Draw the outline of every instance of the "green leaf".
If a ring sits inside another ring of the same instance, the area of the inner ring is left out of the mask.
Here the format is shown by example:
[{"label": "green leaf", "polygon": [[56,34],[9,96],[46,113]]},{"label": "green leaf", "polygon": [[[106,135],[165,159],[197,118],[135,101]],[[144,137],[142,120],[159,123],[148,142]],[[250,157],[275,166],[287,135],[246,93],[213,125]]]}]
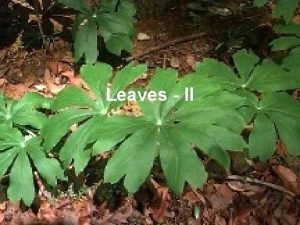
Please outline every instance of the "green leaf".
[{"label": "green leaf", "polygon": [[121,70],[117,72],[112,82],[112,97],[115,97],[118,91],[123,90],[130,84],[134,82],[137,78],[145,73],[147,69],[147,65],[143,64],[139,65],[134,65],[134,63],[130,63],[132,64],[129,64]]},{"label": "green leaf", "polygon": [[185,182],[188,182],[193,188],[197,188],[202,186],[205,182],[207,178],[207,174],[202,163],[189,143],[187,142],[178,135],[170,130],[166,130],[162,129],[159,141],[159,144],[162,146],[160,152],[160,161],[169,186],[178,194],[182,193]]},{"label": "green leaf", "polygon": [[63,172],[60,166],[60,164],[57,160],[53,158],[51,159],[47,158],[44,152],[42,151],[40,143],[41,141],[37,138],[32,138],[27,145],[29,155],[38,171],[41,176],[46,180],[49,185],[54,186],[57,184],[57,179],[62,179],[63,177]]},{"label": "green leaf", "polygon": [[101,138],[101,140],[98,140],[93,146],[93,150],[92,154],[95,155],[99,154],[112,150],[113,147],[115,146],[124,139],[124,136],[122,135],[121,134],[119,138],[119,136],[115,137],[105,138]]},{"label": "green leaf", "polygon": [[[9,150],[11,151],[1,152],[0,155],[0,181],[2,178],[5,174],[9,168],[16,156],[18,152],[18,149],[14,148],[12,149]],[[2,146],[1,140],[0,142],[0,146]]]},{"label": "green leaf", "polygon": [[197,74],[208,77],[214,77],[221,83],[227,88],[230,90],[234,89],[240,86],[242,82],[238,78],[231,68],[225,64],[214,59],[204,59],[201,63],[197,64],[196,68],[195,69]]},{"label": "green leaf", "polygon": [[278,33],[283,34],[295,35],[299,37],[300,37],[300,25],[298,24],[293,23],[289,23],[289,24],[280,25],[276,25],[275,28],[275,29]]},{"label": "green leaf", "polygon": [[56,110],[63,109],[69,107],[76,106],[82,108],[93,108],[95,107],[95,103],[86,93],[86,92],[79,88],[75,87],[67,87],[62,90],[57,96],[52,108]]},{"label": "green leaf", "polygon": [[111,12],[109,13],[100,13],[100,15],[98,17],[97,22],[99,25],[100,29],[103,29],[108,31],[113,34],[121,34],[130,35],[131,31],[131,24],[126,17],[124,17],[117,12]]},{"label": "green leaf", "polygon": [[84,81],[92,91],[95,95],[103,101],[106,99],[106,92],[107,84],[113,72],[112,67],[106,64],[102,63],[97,63],[93,66],[89,65],[83,65],[80,70],[81,76]]},{"label": "green leaf", "polygon": [[58,0],[58,2],[67,6],[83,13],[88,13],[90,11],[86,1],[84,0]]},{"label": "green leaf", "polygon": [[90,117],[91,116],[91,112],[86,110],[76,109],[68,109],[52,116],[47,122],[43,128],[41,132],[44,138],[44,145],[43,145],[47,151],[51,150],[60,140],[68,131],[72,125],[84,120]]},{"label": "green leaf", "polygon": [[269,120],[267,116],[259,113],[254,122],[254,126],[249,137],[249,153],[252,158],[258,157],[260,160],[265,161],[271,158],[271,157],[274,153],[276,149],[276,144],[277,136],[275,128],[273,123]]},{"label": "green leaf", "polygon": [[10,183],[7,191],[8,197],[12,202],[16,202],[21,200],[21,198],[28,207],[34,200],[35,192],[33,182],[32,168],[31,167],[28,157],[25,152],[26,151],[20,151],[20,152],[13,165],[11,169],[10,176]]},{"label": "green leaf", "polygon": [[260,60],[255,54],[251,53],[248,53],[245,49],[239,51],[233,55],[233,59],[236,67],[240,75],[242,79],[243,77],[244,82],[247,81],[251,73],[256,65]]},{"label": "green leaf", "polygon": [[53,99],[51,98],[47,98],[39,94],[33,93],[27,93],[18,101],[18,105],[21,106],[21,105],[23,106],[27,105],[25,106],[31,105],[33,109],[34,108],[49,109],[50,109],[53,102]]},{"label": "green leaf", "polygon": [[300,103],[287,94],[285,93],[277,93],[275,94],[270,94],[264,97],[261,101],[261,108],[262,112],[266,113],[273,122],[279,134],[280,138],[286,146],[289,152],[293,155],[300,155],[299,145],[300,147],[300,140],[299,136],[300,132]]},{"label": "green leaf", "polygon": [[104,178],[105,182],[115,183],[125,175],[124,184],[127,190],[131,193],[136,192],[139,188],[145,181],[149,175],[151,169],[153,165],[154,160],[157,155],[157,141],[155,136],[155,132],[154,128],[150,129],[146,128],[140,130],[134,134],[127,140],[126,140],[109,161],[105,169]]},{"label": "green leaf", "polygon": [[80,24],[76,33],[74,44],[75,54],[75,60],[78,61],[84,56],[87,64],[92,64],[96,62],[98,56],[97,31],[97,26],[93,17],[88,17]]},{"label": "green leaf", "polygon": [[255,90],[261,92],[270,92],[286,90],[290,90],[298,88],[300,84],[299,83],[292,74],[286,71],[281,67],[270,60],[264,60],[262,64],[256,67],[254,71],[253,72],[251,77],[247,83],[247,87],[251,90]]},{"label": "green leaf", "polygon": [[286,22],[288,22],[292,20],[294,13],[299,3],[299,0],[288,0],[290,1],[282,0],[277,0],[276,2],[276,6],[274,11],[273,12],[273,17],[275,18],[279,18],[282,16]]},{"label": "green leaf", "polygon": [[201,132],[199,128],[200,127],[205,127],[206,125],[197,124],[181,123],[177,129],[186,140],[188,140],[193,144],[197,146],[202,151],[207,154],[210,158],[216,160],[218,163],[226,168],[229,168],[230,164],[230,159],[228,154],[226,150],[222,149],[216,142],[214,138],[214,136],[209,136],[207,132],[201,128]]},{"label": "green leaf", "polygon": [[273,51],[288,50],[292,48],[300,45],[300,38],[294,37],[279,37],[271,42],[270,44],[272,47],[271,51],[272,50]]},{"label": "green leaf", "polygon": [[[298,71],[300,70],[299,66],[300,58],[300,47],[299,47],[290,51],[288,56],[287,57],[283,59],[282,66],[282,67],[291,71]],[[295,76],[296,76],[298,75],[299,78],[298,72]],[[298,77],[294,77],[296,78]]]},{"label": "green leaf", "polygon": [[36,111],[28,110],[26,108],[18,111],[13,114],[13,118],[12,119],[14,123],[20,125],[24,126],[28,125],[38,129],[41,129],[47,121],[47,119],[46,115],[40,112]]},{"label": "green leaf", "polygon": [[126,35],[120,34],[113,34],[105,41],[105,45],[108,51],[118,56],[121,56],[122,51],[124,50],[129,53],[132,52],[133,47],[131,39]]},{"label": "green leaf", "polygon": [[[117,55],[121,55],[122,49],[128,52],[132,52],[132,43],[131,38],[134,32],[133,21],[133,17],[129,15],[133,13],[130,8],[125,5],[125,8],[123,7],[126,11],[122,11],[114,12],[110,11],[109,13],[105,12],[100,8],[97,14],[97,23],[100,29],[100,32],[103,37],[105,44],[106,48],[112,53]],[[125,4],[119,3],[121,6]]]},{"label": "green leaf", "polygon": [[240,134],[235,133],[225,128],[217,126],[212,126],[207,129],[207,133],[211,136],[214,136],[214,138],[217,144],[223,149],[237,151],[242,151],[247,145],[242,139],[240,135]]},{"label": "green leaf", "polygon": [[78,175],[86,166],[90,158],[91,154],[91,153],[90,149],[86,150],[85,151],[85,147],[89,144],[90,136],[95,132],[94,127],[97,126],[97,123],[100,123],[102,118],[101,118],[96,117],[89,120],[82,125],[75,131],[71,134],[60,151],[60,158],[64,163],[68,165],[73,159],[74,161],[74,165],[76,174]]},{"label": "green leaf", "polygon": [[261,100],[260,105],[258,109],[269,115],[271,115],[274,113],[278,113],[282,115],[282,117],[286,116],[290,117],[299,118],[300,116],[300,105],[299,101],[296,100],[286,93],[272,93],[265,95]]},{"label": "green leaf", "polygon": [[18,143],[22,142],[24,138],[23,139],[22,133],[18,130],[9,126],[5,125],[6,124],[1,124],[0,127],[0,140],[9,140],[14,145],[18,145]]},{"label": "green leaf", "polygon": [[118,3],[120,3],[118,7],[118,12],[125,16],[129,17],[130,18],[135,16],[136,12],[135,4],[134,1],[130,0],[126,0],[128,1],[122,1]]},{"label": "green leaf", "polygon": [[282,140],[288,151],[291,155],[298,156],[300,155],[300,147],[299,149],[300,143],[300,119],[296,120],[294,119],[296,118],[287,117],[283,118],[283,117],[278,115],[272,114],[272,120],[274,120],[274,122],[278,131],[280,139]]},{"label": "green leaf", "polygon": [[253,5],[257,7],[261,7],[265,5],[268,1],[269,0],[254,0],[253,3]]}]

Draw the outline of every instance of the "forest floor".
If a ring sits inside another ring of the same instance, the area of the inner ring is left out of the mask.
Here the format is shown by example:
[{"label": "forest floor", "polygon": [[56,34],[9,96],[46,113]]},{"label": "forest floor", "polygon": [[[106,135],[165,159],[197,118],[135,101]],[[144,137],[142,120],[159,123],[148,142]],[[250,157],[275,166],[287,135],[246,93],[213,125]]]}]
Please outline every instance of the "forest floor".
[{"label": "forest floor", "polygon": [[[35,202],[30,209],[20,204],[12,204],[6,201],[5,190],[7,181],[4,179],[0,185],[0,225],[9,224],[13,225],[26,224],[72,224],[84,225],[93,224],[98,225],[145,224],[195,225],[199,224],[208,225],[300,225],[300,158],[289,157],[283,145],[278,142],[276,155],[266,163],[262,163],[248,159],[245,153],[233,153],[231,171],[225,171],[212,161],[204,162],[209,173],[209,180],[202,189],[194,190],[187,186],[182,195],[176,196],[169,190],[163,178],[153,177],[133,196],[127,195],[120,184],[114,185],[102,184],[98,177],[105,162],[94,161],[90,163],[85,174],[78,177],[70,176],[75,185],[70,187],[68,182],[60,184],[59,190],[54,194],[45,188],[37,175],[36,180],[40,191]],[[170,9],[166,14],[140,20],[137,25],[137,33],[149,40],[134,40],[133,59],[126,55],[122,59],[105,55],[102,59],[117,68],[132,60],[148,63],[149,74],[156,67],[172,67],[178,70],[182,75],[192,70],[195,63],[206,57],[215,57],[231,65],[231,56],[235,49],[246,47],[251,48],[262,57],[269,54],[266,44],[272,37],[272,27],[262,14],[258,17],[251,14],[247,18],[233,15],[225,16],[206,16],[200,21],[194,21],[185,14],[178,13],[177,9]],[[73,61],[71,43],[59,37],[50,42],[47,49],[26,49],[20,39],[20,29],[13,30],[12,26],[5,27],[2,23],[1,30],[7,36],[1,36],[0,41],[13,38],[13,41],[0,44],[0,91],[13,98],[18,98],[27,92],[36,92],[48,96],[54,96],[67,85],[74,85],[82,87],[83,83],[79,76],[77,67]],[[2,16],[0,23],[11,18]],[[254,32],[249,36],[249,27],[254,28]],[[141,85],[148,80],[140,80]],[[1,12],[6,9],[0,7]],[[129,108],[124,110],[134,110]]]}]

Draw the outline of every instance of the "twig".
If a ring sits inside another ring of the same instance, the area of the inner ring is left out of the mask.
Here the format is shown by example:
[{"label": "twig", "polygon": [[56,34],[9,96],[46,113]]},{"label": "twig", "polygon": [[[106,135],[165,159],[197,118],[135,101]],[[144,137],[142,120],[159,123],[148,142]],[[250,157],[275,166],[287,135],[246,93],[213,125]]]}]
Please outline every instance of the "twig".
[{"label": "twig", "polygon": [[190,41],[195,39],[200,38],[206,35],[207,33],[205,32],[201,32],[203,33],[197,33],[182,37],[175,39],[165,43],[163,43],[159,45],[153,47],[141,53],[125,58],[125,61],[128,62],[132,61],[133,60],[138,59],[151,53],[155,51],[157,51],[168,47],[179,43]]},{"label": "twig", "polygon": [[46,41],[42,25],[41,16],[39,9],[40,5],[39,7],[39,1],[37,0],[32,1],[34,2],[34,7],[37,19],[38,26],[40,33],[40,34],[42,37],[43,46],[45,46],[46,42]]},{"label": "twig", "polygon": [[226,180],[240,181],[244,183],[250,183],[254,184],[261,185],[268,187],[274,190],[282,192],[293,197],[297,197],[295,196],[297,195],[292,192],[281,186],[274,184],[262,181],[262,180],[246,177],[244,177],[236,175],[231,175],[226,178]]}]

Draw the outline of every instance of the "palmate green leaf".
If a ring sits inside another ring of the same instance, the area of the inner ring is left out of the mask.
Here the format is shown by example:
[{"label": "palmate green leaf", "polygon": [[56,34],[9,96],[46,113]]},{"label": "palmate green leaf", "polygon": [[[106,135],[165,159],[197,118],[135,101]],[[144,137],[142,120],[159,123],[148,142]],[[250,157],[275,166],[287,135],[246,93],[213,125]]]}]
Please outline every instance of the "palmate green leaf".
[{"label": "palmate green leaf", "polygon": [[64,4],[80,12],[76,17],[73,30],[74,41],[75,59],[77,61],[84,57],[87,64],[94,64],[98,57],[98,37],[102,36],[107,50],[116,55],[121,55],[123,50],[130,52],[132,51],[132,41],[131,39],[135,33],[134,22],[135,9],[134,2],[130,0],[122,1],[101,1],[99,7],[93,8],[89,7],[86,1],[82,0],[71,1],[69,0],[60,0],[60,3]]},{"label": "palmate green leaf", "polygon": [[[176,193],[180,193],[183,189],[186,182],[195,187],[199,187],[205,182],[207,175],[201,162],[192,146],[197,146],[207,153],[223,165],[229,167],[229,158],[226,150],[241,150],[247,146],[240,135],[241,129],[245,124],[240,115],[235,112],[235,108],[243,103],[243,99],[239,97],[226,104],[223,100],[230,100],[229,96],[234,96],[223,91],[215,84],[213,79],[199,77],[197,73],[187,76],[182,79],[178,79],[177,73],[173,70],[157,70],[149,85],[148,90],[160,90],[165,88],[168,92],[166,101],[140,101],[139,104],[143,112],[143,116],[137,119],[143,122],[135,127],[135,128],[125,141],[116,149],[105,170],[105,182],[115,183],[124,177],[125,187],[131,192],[135,192],[148,177],[154,160],[158,157],[168,184]],[[186,102],[184,95],[184,87],[191,87],[188,85],[193,85],[194,89],[200,91],[195,93],[195,101]],[[240,121],[242,125],[238,125],[239,122],[234,122],[232,127],[229,123],[222,124],[219,119],[227,114],[233,113],[239,117],[236,121]],[[120,142],[120,136],[115,135],[115,144]],[[178,94],[179,98],[175,97],[175,101],[173,94]],[[203,87],[201,90],[197,87]]]},{"label": "palmate green leaf", "polygon": [[[120,91],[126,89],[134,80],[145,72],[147,68],[146,65],[138,65],[130,64],[115,74],[114,79],[112,79],[112,68],[108,65],[101,63],[97,63],[94,65],[84,65],[81,70],[81,76],[92,92],[94,98],[89,97],[83,90],[73,87],[69,87],[60,92],[52,105],[52,109],[58,111],[55,115],[51,116],[45,125],[42,130],[42,134],[44,141],[44,148],[48,151],[52,149],[66,136],[66,141],[60,152],[60,158],[66,167],[71,163],[74,165],[76,174],[78,174],[84,170],[91,156],[109,149],[105,149],[109,145],[113,146],[126,137],[127,133],[120,133],[119,136],[104,136],[100,134],[103,129],[103,124],[110,115],[110,111],[115,107],[120,106],[126,102],[109,102],[106,95],[109,80],[112,80],[111,88],[113,98]],[[72,133],[70,130],[70,126],[77,127]],[[93,145],[98,149],[87,148],[88,145]],[[110,144],[103,145],[100,141],[105,141]],[[119,123],[115,129],[121,129]]]},{"label": "palmate green leaf", "polygon": [[[251,91],[266,92],[270,92],[296,89],[296,88],[300,87],[299,77],[300,76],[294,73],[290,73],[283,68],[279,65],[272,61],[267,59],[258,64],[258,58],[252,53],[247,53],[244,49],[234,54],[233,58],[234,58],[235,65],[239,73],[242,72],[242,74],[236,74],[232,71],[230,67],[225,65],[225,64],[212,59],[206,59],[196,67],[196,73],[202,76],[210,77],[215,78],[216,82],[222,85],[225,90],[233,91],[246,90]],[[223,73],[219,71],[225,71],[223,77]]]},{"label": "palmate green leaf", "polygon": [[[114,6],[114,10],[107,10],[108,6],[103,8],[101,6],[97,11],[97,24],[99,27],[100,32],[103,38],[106,48],[112,53],[117,55],[121,55],[122,51],[124,50],[128,52],[132,52],[132,43],[131,39],[134,33],[134,29],[133,22],[134,22],[133,17],[135,13],[134,6],[133,4],[126,1],[121,1],[123,2],[118,3],[118,7]],[[119,10],[115,11],[116,8]]]},{"label": "palmate green leaf", "polygon": [[5,123],[10,125],[10,126],[14,125],[25,126],[30,126],[34,128],[39,129],[44,125],[47,119],[46,115],[38,111],[37,108],[49,108],[51,104],[51,101],[41,96],[31,93],[27,93],[29,94],[24,95],[21,99],[17,101],[6,98],[2,98],[2,107],[0,107],[0,123]]},{"label": "palmate green leaf", "polygon": [[256,115],[254,119],[254,127],[249,136],[249,152],[251,157],[257,157],[264,162],[272,156],[276,149],[276,142],[279,137],[282,140],[289,153],[293,155],[299,155],[300,151],[299,147],[300,143],[299,139],[300,129],[300,103],[287,94],[285,93],[270,93],[263,96],[256,106],[252,106],[252,109]]},{"label": "palmate green leaf", "polygon": [[271,158],[271,157],[274,153],[276,149],[276,144],[277,136],[275,128],[273,122],[269,120],[267,116],[263,114],[258,114],[254,122],[254,127],[249,137],[249,153],[252,158],[258,157],[260,160],[265,161]]},{"label": "palmate green leaf", "polygon": [[[44,178],[48,184],[52,186],[56,185],[56,180],[63,178],[63,172],[58,161],[55,159],[51,159],[47,157],[41,146],[41,139],[38,137],[34,137],[31,133],[27,134],[28,138],[23,137],[22,133],[18,129],[10,127],[6,125],[0,125],[0,150],[1,148],[0,156],[1,158],[0,163],[0,180],[7,172],[9,175],[9,186],[7,192],[9,200],[15,202],[22,200],[28,206],[34,201],[35,191],[33,179],[33,171],[35,167],[43,179]],[[32,165],[30,161],[30,160],[32,160]]]}]

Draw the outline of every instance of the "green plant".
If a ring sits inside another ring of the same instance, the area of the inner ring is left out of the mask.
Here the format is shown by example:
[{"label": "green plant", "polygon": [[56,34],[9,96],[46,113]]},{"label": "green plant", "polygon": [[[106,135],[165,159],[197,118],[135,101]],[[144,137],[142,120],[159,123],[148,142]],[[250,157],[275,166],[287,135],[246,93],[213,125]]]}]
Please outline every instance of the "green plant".
[{"label": "green plant", "polygon": [[33,174],[32,170],[37,170],[41,176],[49,185],[54,186],[56,185],[56,178],[63,178],[63,172],[58,161],[54,158],[50,158],[41,146],[41,139],[39,135],[39,129],[43,126],[47,119],[47,116],[36,109],[37,108],[50,108],[50,102],[41,96],[33,94],[28,94],[23,97],[18,102],[7,98],[0,94],[0,176],[1,180],[6,173],[8,173],[9,180],[9,186],[7,192],[9,199],[14,202],[18,201],[22,199],[26,205],[30,205],[35,197]]},{"label": "green plant", "polygon": [[59,2],[78,11],[74,25],[74,38],[75,60],[77,61],[84,56],[86,63],[91,64],[96,62],[98,55],[98,50],[99,44],[98,36],[102,37],[108,51],[119,56],[123,50],[131,53],[132,47],[131,39],[134,33],[134,26],[133,26],[135,11],[135,6],[131,0],[107,0],[101,1],[100,5],[90,5],[84,0],[59,0]]},{"label": "green plant", "polygon": [[272,47],[271,51],[280,51],[284,50],[287,51],[296,47],[299,47],[300,45],[300,25],[298,25],[294,23],[290,23],[288,24],[284,24],[276,25],[275,27],[275,31],[280,34],[280,37],[272,41],[270,44]]},{"label": "green plant", "polygon": [[[282,0],[276,0],[276,5],[274,10],[273,11],[272,16],[277,19],[283,17],[283,18],[287,23],[291,21],[293,17],[294,13],[296,9],[299,5],[299,0],[288,0],[290,1]],[[261,7],[265,5],[268,1],[269,0],[254,0],[253,3],[254,6]]]},{"label": "green plant", "polygon": [[[101,127],[106,118],[110,116],[111,110],[125,103],[107,101],[106,96],[107,84],[110,80],[112,75],[112,69],[109,65],[98,63],[94,66],[83,66],[81,69],[81,76],[91,90],[95,98],[91,97],[80,88],[72,87],[65,88],[56,98],[51,109],[58,111],[58,113],[52,116],[43,128],[42,133],[45,137],[44,146],[47,151],[53,149],[62,138],[68,133],[71,126],[79,124],[76,129],[67,139],[60,151],[60,159],[68,165],[73,160],[76,174],[80,173],[86,166],[92,154],[96,154],[90,148],[86,150],[87,144],[102,138],[95,130],[97,126]],[[118,91],[123,90],[139,76],[143,74],[146,70],[146,66],[142,65],[134,66],[133,64],[129,64],[115,75],[111,85],[112,96],[115,97]]]},{"label": "green plant", "polygon": [[277,138],[281,139],[291,154],[296,155],[300,155],[300,141],[299,137],[300,131],[300,106],[299,102],[283,91],[296,89],[300,87],[300,76],[299,72],[285,70],[282,66],[276,64],[272,61],[268,59],[261,61],[257,56],[252,53],[248,53],[245,49],[234,54],[233,58],[236,72],[226,65],[213,59],[204,59],[196,68],[197,74],[207,77],[214,77],[219,84],[221,84],[224,89],[241,96],[245,96],[247,100],[243,106],[237,109],[244,117],[247,122],[254,124],[249,137],[249,152],[252,157],[258,157],[262,160],[266,160],[270,158],[276,149],[276,142]]},{"label": "green plant", "polygon": [[[222,165],[228,168],[230,161],[226,150],[241,151],[246,145],[239,133],[243,130],[245,124],[243,118],[233,109],[242,104],[243,99],[232,95],[225,91],[222,91],[212,80],[203,78],[196,75],[188,75],[181,79],[178,79],[176,71],[170,69],[166,70],[158,69],[151,80],[147,90],[151,90],[157,92],[165,90],[167,94],[167,101],[139,101],[144,116],[137,118],[135,130],[120,146],[115,152],[105,168],[104,179],[106,182],[115,183],[124,177],[124,185],[129,192],[136,192],[149,175],[155,159],[158,157],[167,182],[171,189],[178,194],[182,192],[185,182],[189,183],[193,187],[199,187],[206,181],[207,175],[203,165],[196,153],[194,148],[197,146],[210,157],[214,159]],[[98,132],[112,140],[116,140],[115,136],[119,138],[119,132],[115,130],[117,126],[126,127],[126,119],[124,125],[121,123],[115,124],[109,121],[102,131],[100,127]],[[194,101],[185,101],[185,87],[193,87],[195,91],[194,96]]]},{"label": "green plant", "polygon": [[[79,122],[79,127],[69,137],[60,151],[60,158],[67,165],[73,161],[77,175],[84,169],[91,156],[112,150],[118,145],[107,165],[104,177],[106,182],[115,183],[125,176],[125,186],[129,192],[136,192],[149,175],[155,159],[159,157],[162,167],[168,183],[173,190],[180,194],[186,181],[196,188],[206,181],[206,172],[201,162],[193,148],[197,146],[210,157],[216,160],[225,167],[229,167],[230,161],[226,150],[242,150],[246,145],[240,134],[245,125],[244,120],[234,109],[243,103],[243,98],[237,97],[222,90],[209,79],[204,79],[195,75],[189,75],[182,79],[177,79],[177,72],[171,69],[165,70],[158,69],[146,90],[158,92],[164,89],[168,94],[168,98],[161,102],[157,101],[138,101],[144,115],[139,117],[130,116],[110,115],[111,110],[125,102],[108,102],[105,96],[107,85],[112,73],[111,68],[105,64],[97,64],[93,66],[84,66],[81,71],[82,77],[96,96],[96,100],[91,99],[82,90],[75,88],[67,88],[59,94],[53,105],[53,109],[64,109],[50,119],[43,128],[44,146],[48,150],[54,147],[58,142],[68,131],[71,125]],[[127,87],[132,81],[145,72],[146,67],[142,65],[138,66],[129,65],[116,74],[111,85],[111,97],[117,96],[119,91]],[[184,101],[185,87],[195,87],[194,101]],[[146,94],[145,90],[140,90],[141,95]],[[173,98],[175,94],[179,98]]]}]

